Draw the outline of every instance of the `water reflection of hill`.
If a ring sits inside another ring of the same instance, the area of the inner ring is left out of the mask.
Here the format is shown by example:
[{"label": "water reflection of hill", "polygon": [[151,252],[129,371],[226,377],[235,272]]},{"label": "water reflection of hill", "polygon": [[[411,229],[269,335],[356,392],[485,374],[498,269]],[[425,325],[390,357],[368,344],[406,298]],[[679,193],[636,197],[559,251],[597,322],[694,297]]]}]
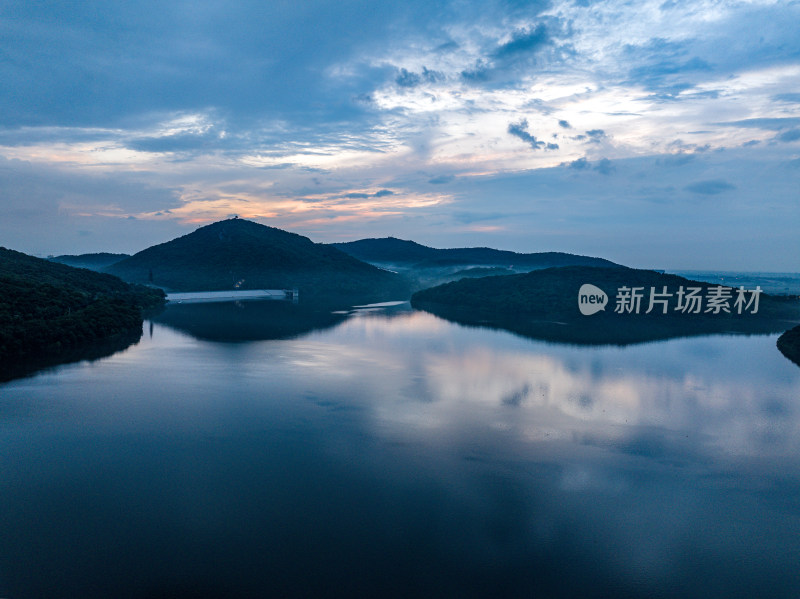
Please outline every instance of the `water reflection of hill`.
[{"label": "water reflection of hill", "polygon": [[583,321],[546,321],[526,320],[506,314],[479,313],[474,311],[433,305],[420,305],[419,307],[449,321],[464,325],[506,330],[533,339],[551,342],[581,345],[626,345],[678,338],[716,334],[772,334],[784,331],[788,322],[763,320],[722,325],[708,319],[694,323],[676,319],[659,320],[642,316],[634,317],[609,318],[602,316],[589,322]]},{"label": "water reflection of hill", "polygon": [[47,354],[31,359],[0,363],[0,382],[5,382],[14,379],[32,375],[41,370],[60,365],[84,361],[95,361],[112,355],[138,343],[142,335],[141,327],[112,338],[99,341],[73,349],[54,354]]},{"label": "water reflection of hill", "polygon": [[321,330],[337,325],[347,317],[347,313],[334,313],[327,309],[314,305],[281,301],[250,301],[238,302],[204,303],[169,305],[157,316],[151,317],[154,322],[165,325],[203,340],[228,342],[285,339],[291,338],[317,330]]}]

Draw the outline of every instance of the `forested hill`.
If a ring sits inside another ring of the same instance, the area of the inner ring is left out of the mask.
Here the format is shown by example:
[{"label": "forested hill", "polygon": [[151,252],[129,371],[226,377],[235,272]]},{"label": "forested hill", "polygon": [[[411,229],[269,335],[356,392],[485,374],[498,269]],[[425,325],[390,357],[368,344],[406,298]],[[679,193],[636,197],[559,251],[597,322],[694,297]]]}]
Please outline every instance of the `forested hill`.
[{"label": "forested hill", "polygon": [[22,361],[52,356],[99,341],[141,330],[142,309],[156,307],[163,304],[164,294],[159,290],[137,285],[132,286],[114,276],[59,264],[0,247],[0,368]]},{"label": "forested hill", "polygon": [[[738,292],[734,288],[716,292],[719,286],[653,271],[624,268],[561,267],[534,271],[524,274],[465,279],[416,292],[412,297],[412,305],[457,322],[498,327],[539,339],[592,344],[621,344],[715,332],[763,333],[782,331],[800,322],[800,302],[795,298],[758,294],[759,302],[757,312],[754,304],[737,306]],[[596,285],[597,293],[606,295],[605,307],[587,315],[581,313],[579,293],[584,284]],[[686,292],[697,288],[697,303],[691,306],[680,291]],[[749,304],[753,299],[751,289],[743,297]],[[720,299],[715,302],[728,308],[713,308],[715,293]],[[632,288],[637,288],[638,301],[632,301]],[[650,306],[651,290],[654,301]],[[622,294],[628,301],[620,300]]]},{"label": "forested hill", "polygon": [[483,266],[488,265],[508,267],[512,266],[516,269],[533,269],[573,265],[614,267],[618,265],[606,259],[559,252],[520,253],[483,247],[440,249],[430,247],[411,241],[390,237],[364,239],[356,241],[332,244],[337,248],[363,261],[374,263],[413,266],[417,268],[433,268],[462,265]]},{"label": "forested hill", "polygon": [[373,296],[378,300],[394,294],[408,295],[407,283],[399,276],[361,261],[329,245],[315,243],[303,236],[243,219],[234,218],[210,224],[182,237],[148,248],[110,267],[108,271],[132,282],[149,282],[171,290],[192,291],[247,289],[299,288],[301,298],[348,295]]}]

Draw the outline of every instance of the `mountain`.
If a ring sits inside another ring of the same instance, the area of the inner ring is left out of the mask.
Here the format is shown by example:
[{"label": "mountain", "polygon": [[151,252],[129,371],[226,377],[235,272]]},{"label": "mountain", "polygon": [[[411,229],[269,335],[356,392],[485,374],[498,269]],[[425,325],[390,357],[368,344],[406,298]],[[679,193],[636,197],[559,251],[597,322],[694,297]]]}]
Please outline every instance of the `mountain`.
[{"label": "mountain", "polygon": [[385,238],[372,238],[349,242],[330,244],[362,261],[392,264],[416,264],[436,257],[438,250],[420,244],[413,241],[399,239],[392,237]]},{"label": "mountain", "polygon": [[[753,313],[753,305],[740,314],[735,306],[738,291],[727,288],[729,312],[706,312],[710,297],[719,286],[646,270],[581,266],[540,269],[529,273],[460,280],[417,292],[412,297],[412,305],[459,323],[503,328],[532,338],[583,344],[623,344],[708,333],[778,333],[800,321],[800,304],[796,298],[760,294],[758,311]],[[606,308],[585,316],[579,308],[579,292],[584,284],[594,285],[598,290],[586,292],[587,297],[596,293],[595,304],[602,293],[606,294]],[[640,311],[617,313],[617,297],[626,288],[640,287],[642,296]],[[686,290],[697,287],[704,302],[699,313],[677,311],[680,287]],[[651,288],[656,299],[667,303],[653,302],[654,309],[648,314]],[[750,302],[753,295],[747,292],[745,299]]]},{"label": "mountain", "polygon": [[101,253],[89,253],[91,254],[73,255],[64,255],[47,258],[51,261],[79,268],[84,268],[97,271],[101,271],[115,263],[130,256],[127,254]]},{"label": "mountain", "polygon": [[147,282],[175,291],[197,291],[239,289],[266,289],[297,288],[303,300],[334,300],[346,298],[364,300],[409,297],[406,281],[398,275],[363,262],[329,245],[315,243],[303,236],[242,219],[233,218],[208,225],[182,237],[146,249],[109,267],[107,271],[131,282]]},{"label": "mountain", "polygon": [[7,378],[11,368],[16,371],[21,363],[46,360],[57,362],[63,361],[74,353],[98,342],[141,336],[142,309],[161,306],[164,297],[162,291],[140,286],[132,286],[113,276],[59,264],[0,247],[0,378]]},{"label": "mountain", "polygon": [[500,266],[523,270],[574,265],[614,267],[619,265],[605,259],[558,252],[520,253],[483,247],[471,248],[436,249],[410,241],[389,237],[387,238],[373,238],[350,242],[331,244],[339,249],[361,260],[372,263],[413,266],[417,268],[436,268],[452,266]]}]

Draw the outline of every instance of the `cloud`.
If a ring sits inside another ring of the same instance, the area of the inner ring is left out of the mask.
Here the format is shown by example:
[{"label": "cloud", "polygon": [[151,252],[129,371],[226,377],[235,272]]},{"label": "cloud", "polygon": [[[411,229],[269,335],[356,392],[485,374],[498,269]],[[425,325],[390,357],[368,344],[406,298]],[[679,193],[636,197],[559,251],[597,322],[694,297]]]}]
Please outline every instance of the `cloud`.
[{"label": "cloud", "polygon": [[[346,62],[377,40],[389,37],[396,17],[419,10],[419,18],[434,18],[441,8],[423,4],[377,6],[366,0],[357,0],[345,6],[319,0],[311,0],[296,8],[245,1],[229,7],[214,2],[190,7],[181,2],[165,6],[153,0],[142,0],[135,7],[121,0],[109,0],[99,7],[82,3],[66,5],[17,2],[0,10],[4,38],[15,42],[4,47],[6,59],[0,63],[0,78],[4,83],[0,91],[0,124],[7,126],[71,125],[124,125],[130,119],[146,113],[204,110],[211,106],[229,114],[233,124],[250,125],[259,120],[273,118],[327,121],[351,118],[361,111],[348,99],[355,87],[370,88],[375,78],[384,77],[384,70],[363,65],[343,78],[325,74],[331,65]],[[314,34],[313,44],[308,42],[311,30]]]},{"label": "cloud", "polygon": [[580,170],[584,170],[590,167],[590,163],[586,157],[581,158],[571,162],[567,163],[567,166],[571,169]]},{"label": "cloud", "polygon": [[436,71],[430,70],[423,66],[421,73],[411,72],[404,68],[401,68],[394,81],[401,87],[411,88],[416,87],[425,82],[434,83],[444,80],[444,74]]},{"label": "cloud", "polygon": [[733,121],[721,122],[712,123],[717,126],[727,127],[752,128],[777,131],[793,127],[800,125],[800,117],[764,117],[760,118],[752,118]]},{"label": "cloud", "polygon": [[500,212],[484,212],[462,211],[455,211],[451,214],[454,220],[461,223],[468,224],[491,221],[504,220],[508,219],[510,215],[508,213]]},{"label": "cloud", "polygon": [[172,135],[149,137],[134,138],[125,142],[126,147],[141,152],[166,153],[176,153],[196,151],[207,151],[226,145],[230,148],[231,142],[225,143],[225,136],[216,131],[211,131],[203,133],[183,133]]},{"label": "cloud", "polygon": [[605,131],[601,129],[592,129],[594,130],[589,130],[584,133],[589,139],[593,143],[599,143],[602,138],[606,137]]},{"label": "cloud", "polygon": [[414,87],[420,84],[422,80],[421,76],[415,73],[411,72],[404,68],[401,68],[399,73],[395,79],[395,81],[399,86],[404,87]]},{"label": "cloud", "polygon": [[585,157],[569,162],[563,163],[561,165],[573,170],[586,170],[591,169],[603,175],[609,175],[616,171],[616,167],[611,160],[604,158],[593,164]]},{"label": "cloud", "polygon": [[535,150],[541,149],[550,150],[555,150],[559,148],[558,144],[546,142],[539,140],[528,131],[528,122],[526,118],[517,123],[512,123],[508,125],[507,132],[527,143]]},{"label": "cloud", "polygon": [[491,79],[491,65],[480,58],[475,63],[473,67],[461,71],[460,75],[463,80],[467,82],[477,83],[486,82]]},{"label": "cloud", "polygon": [[549,38],[546,26],[541,23],[534,28],[526,29],[521,29],[514,31],[509,41],[499,46],[493,53],[494,58],[504,59],[526,53],[533,52],[549,42]]},{"label": "cloud", "polygon": [[708,195],[716,195],[728,191],[736,189],[736,186],[723,180],[707,180],[705,181],[700,181],[686,186],[684,189],[693,193]]},{"label": "cloud", "polygon": [[800,103],[800,93],[794,92],[788,92],[786,93],[781,93],[773,95],[771,99],[776,102],[789,103]]},{"label": "cloud", "polygon": [[605,175],[609,175],[616,171],[616,168],[610,160],[606,158],[599,160],[594,167],[594,169],[601,174]]},{"label": "cloud", "polygon": [[342,197],[349,199],[358,199],[377,198],[390,196],[395,195],[394,191],[387,189],[381,189],[376,192],[372,193],[358,192],[353,192],[345,194]]},{"label": "cloud", "polygon": [[[453,212],[483,214],[487,206],[515,217],[496,221],[504,236],[474,237],[474,242],[529,243],[531,228],[547,244],[567,250],[583,242],[638,260],[654,235],[668,231],[687,247],[684,264],[694,261],[706,233],[725,240],[743,222],[759,221],[772,239],[785,234],[797,208],[788,165],[797,159],[797,74],[799,5],[783,3],[674,3],[666,15],[654,5],[608,1],[583,8],[576,2],[410,0],[400,3],[310,1],[299,3],[164,3],[111,0],[102,3],[0,2],[0,35],[4,39],[0,76],[0,156],[21,159],[0,189],[1,227],[21,240],[38,238],[41,219],[86,218],[78,225],[100,241],[107,216],[77,217],[74,211],[138,216],[120,231],[154,231],[161,222],[210,218],[241,211],[318,238],[356,231],[378,213],[385,233],[448,235],[456,245],[465,229]],[[711,218],[696,195],[717,193],[737,208],[715,231],[690,226],[690,219]],[[403,212],[409,193],[433,195],[434,184],[452,194],[452,202]],[[634,250],[616,244],[623,224],[634,219],[648,235]],[[650,193],[637,213],[629,192],[644,186],[679,193]],[[743,181],[738,189],[708,185]],[[764,264],[778,255],[759,250]],[[71,223],[63,239],[78,238]],[[653,263],[663,262],[652,249]]]},{"label": "cloud", "polygon": [[696,154],[685,152],[679,152],[679,153],[663,156],[657,159],[656,164],[660,166],[671,167],[680,167],[688,164],[695,160]]},{"label": "cloud", "polygon": [[776,139],[783,142],[791,142],[795,141],[800,140],[800,128],[795,128],[783,132],[776,136]]}]

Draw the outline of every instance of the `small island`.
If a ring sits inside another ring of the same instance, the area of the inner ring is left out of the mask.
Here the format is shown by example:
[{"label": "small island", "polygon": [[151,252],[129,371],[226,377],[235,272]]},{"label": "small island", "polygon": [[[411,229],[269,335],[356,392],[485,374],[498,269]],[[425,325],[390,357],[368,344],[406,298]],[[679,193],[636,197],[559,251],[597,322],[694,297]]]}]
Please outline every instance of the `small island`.
[{"label": "small island", "polygon": [[[800,305],[796,298],[759,294],[757,312],[754,303],[740,311],[735,304],[738,297],[737,289],[722,288],[727,298],[727,309],[706,311],[706,304],[699,310],[678,311],[679,290],[697,289],[697,295],[705,299],[721,286],[654,271],[617,267],[571,266],[543,269],[523,274],[464,279],[417,292],[412,297],[412,305],[454,322],[505,329],[529,337],[542,340],[592,345],[604,344],[621,345],[669,338],[718,333],[778,333],[800,322]],[[589,284],[606,293],[606,305],[587,316],[579,310],[579,291],[584,284]],[[636,310],[615,311],[618,290],[637,288],[641,296]],[[658,300],[648,313],[650,289]],[[751,289],[743,296],[748,302],[752,299]],[[660,295],[666,289],[667,295]]]}]

